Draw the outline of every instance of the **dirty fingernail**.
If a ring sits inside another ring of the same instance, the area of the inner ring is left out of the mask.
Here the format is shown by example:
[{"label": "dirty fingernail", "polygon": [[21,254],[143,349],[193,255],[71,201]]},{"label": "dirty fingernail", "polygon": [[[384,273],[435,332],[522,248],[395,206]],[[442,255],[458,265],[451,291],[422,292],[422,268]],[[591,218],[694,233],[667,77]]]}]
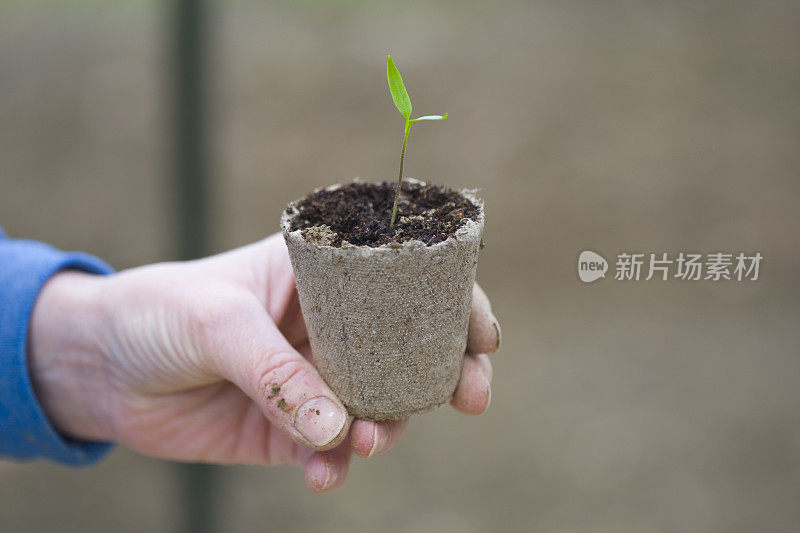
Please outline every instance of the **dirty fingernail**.
[{"label": "dirty fingernail", "polygon": [[347,416],[343,409],[329,398],[320,396],[307,401],[297,409],[294,422],[296,428],[313,446],[323,446],[328,444],[338,436],[346,422]]},{"label": "dirty fingernail", "polygon": [[496,331],[496,336],[497,338],[495,350],[499,349],[501,345],[502,341],[502,335],[500,326],[498,321],[496,317],[492,314],[491,316],[493,325]]}]

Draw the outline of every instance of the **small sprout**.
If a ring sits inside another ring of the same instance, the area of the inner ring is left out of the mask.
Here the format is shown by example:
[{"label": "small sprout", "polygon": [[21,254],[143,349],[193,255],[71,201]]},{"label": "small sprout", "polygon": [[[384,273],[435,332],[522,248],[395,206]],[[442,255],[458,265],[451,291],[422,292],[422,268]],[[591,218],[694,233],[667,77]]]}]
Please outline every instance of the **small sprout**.
[{"label": "small sprout", "polygon": [[403,82],[402,78],[390,55],[387,60],[387,78],[390,91],[394,102],[398,110],[405,119],[404,137],[401,151],[400,166],[397,189],[395,195],[390,224],[390,226],[394,226],[396,217],[399,195],[402,183],[404,156],[411,125],[419,121],[436,120],[443,120],[447,118],[447,112],[443,115],[429,115],[411,119],[412,107],[411,101]]}]

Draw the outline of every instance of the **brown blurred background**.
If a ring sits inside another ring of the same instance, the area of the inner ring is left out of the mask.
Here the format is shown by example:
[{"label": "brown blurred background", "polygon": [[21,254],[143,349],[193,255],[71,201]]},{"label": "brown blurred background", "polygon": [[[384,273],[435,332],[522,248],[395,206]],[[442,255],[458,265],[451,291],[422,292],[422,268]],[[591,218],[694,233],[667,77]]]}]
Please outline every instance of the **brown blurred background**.
[{"label": "brown blurred background", "polygon": [[[346,487],[328,496],[312,495],[295,467],[216,469],[212,511],[220,531],[384,531],[704,532],[797,531],[800,526],[800,129],[800,5],[796,2],[529,2],[237,1],[208,5],[208,148],[202,161],[209,180],[210,251],[240,246],[276,231],[281,207],[315,187],[354,177],[393,179],[403,126],[385,87],[385,53],[394,54],[419,114],[450,112],[447,122],[417,126],[408,142],[407,174],[455,187],[479,187],[487,205],[486,244],[477,273],[504,328],[504,347],[496,357],[493,403],[486,415],[471,419],[446,408],[414,420],[396,450],[368,461],[355,460]],[[118,269],[180,257],[174,163],[173,4],[141,1],[12,2],[0,3],[0,225],[13,237],[31,238],[100,255]],[[173,531],[181,526],[186,501],[180,467],[120,449],[99,466],[79,471],[48,464],[0,463],[0,531]],[[612,260],[618,252],[760,251],[765,258],[758,282],[579,282],[575,270],[578,253],[588,247]]]}]

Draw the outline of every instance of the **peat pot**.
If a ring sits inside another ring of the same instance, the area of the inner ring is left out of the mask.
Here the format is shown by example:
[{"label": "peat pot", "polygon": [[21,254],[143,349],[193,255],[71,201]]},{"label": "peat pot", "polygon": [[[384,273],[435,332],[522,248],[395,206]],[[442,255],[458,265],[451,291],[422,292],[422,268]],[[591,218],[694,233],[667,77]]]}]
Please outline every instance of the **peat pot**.
[{"label": "peat pot", "polygon": [[314,363],[323,378],[354,417],[377,420],[401,419],[429,411],[451,400],[459,379],[466,345],[473,286],[484,224],[484,203],[474,196],[474,191],[462,190],[461,194],[478,208],[477,220],[465,218],[452,236],[430,246],[418,240],[390,243],[375,247],[342,243],[340,247],[330,246],[334,234],[328,226],[291,230],[301,199],[290,204],[282,216],[281,225],[293,267],[301,307],[314,355]]}]

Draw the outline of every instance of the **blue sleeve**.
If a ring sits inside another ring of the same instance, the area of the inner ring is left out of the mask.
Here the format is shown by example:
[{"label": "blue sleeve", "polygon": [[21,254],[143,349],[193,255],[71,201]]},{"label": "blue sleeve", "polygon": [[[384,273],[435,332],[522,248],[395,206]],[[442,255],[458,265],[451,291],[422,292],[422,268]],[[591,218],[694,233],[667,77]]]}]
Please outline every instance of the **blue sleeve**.
[{"label": "blue sleeve", "polygon": [[69,465],[78,466],[96,462],[106,455],[112,447],[112,443],[75,440],[60,434],[49,422],[35,395],[28,372],[27,357],[27,340],[30,317],[39,292],[48,279],[60,270],[75,269],[96,274],[109,274],[114,270],[98,258],[80,252],[63,252],[43,243],[26,240],[6,238],[0,228],[0,456],[21,459],[45,458]]}]

